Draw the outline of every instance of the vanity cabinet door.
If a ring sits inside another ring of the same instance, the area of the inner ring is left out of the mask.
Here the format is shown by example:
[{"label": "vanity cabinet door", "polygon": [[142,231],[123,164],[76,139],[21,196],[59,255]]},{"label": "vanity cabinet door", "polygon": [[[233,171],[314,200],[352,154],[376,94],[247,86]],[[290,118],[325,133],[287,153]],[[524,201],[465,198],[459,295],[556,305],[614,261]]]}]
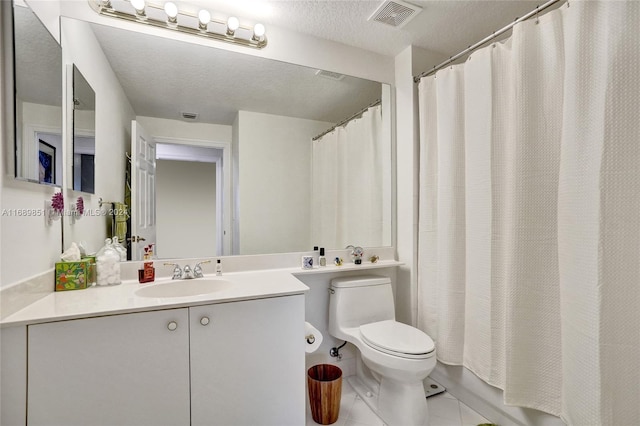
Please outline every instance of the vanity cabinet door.
[{"label": "vanity cabinet door", "polygon": [[189,348],[188,309],[177,309],[66,321],[29,326],[28,333],[28,425],[137,425],[188,425],[190,421],[189,378]]},{"label": "vanity cabinet door", "polygon": [[305,363],[304,336],[304,295],[289,296],[194,307],[190,308],[190,326],[192,426],[219,425],[229,426],[305,425]]}]

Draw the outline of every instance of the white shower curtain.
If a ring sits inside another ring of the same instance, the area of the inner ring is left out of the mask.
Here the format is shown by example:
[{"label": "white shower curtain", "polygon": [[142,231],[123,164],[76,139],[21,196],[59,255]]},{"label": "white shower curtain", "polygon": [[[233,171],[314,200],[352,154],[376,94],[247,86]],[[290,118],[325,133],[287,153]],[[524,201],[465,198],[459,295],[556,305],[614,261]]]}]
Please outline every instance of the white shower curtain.
[{"label": "white shower curtain", "polygon": [[640,1],[573,1],[554,11],[515,26],[511,39],[474,52],[467,62],[438,72],[435,77],[423,78],[419,86],[421,145],[420,186],[418,325],[434,338],[440,362],[465,366],[487,382],[504,390],[506,404],[534,408],[560,416],[571,425],[635,425],[640,418]]},{"label": "white shower curtain", "polygon": [[383,169],[383,148],[381,106],[370,107],[360,118],[350,121],[345,127],[339,127],[321,138],[313,142],[312,215],[313,219],[312,232],[312,243],[328,248],[342,248],[349,244],[367,247],[381,246],[383,242],[383,193],[382,189]]}]

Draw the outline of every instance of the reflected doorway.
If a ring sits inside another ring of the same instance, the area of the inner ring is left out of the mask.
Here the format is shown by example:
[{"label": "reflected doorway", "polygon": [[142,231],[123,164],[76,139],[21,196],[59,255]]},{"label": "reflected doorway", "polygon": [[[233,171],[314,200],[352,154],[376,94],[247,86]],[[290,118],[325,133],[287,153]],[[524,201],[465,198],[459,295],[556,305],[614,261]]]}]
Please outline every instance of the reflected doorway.
[{"label": "reflected doorway", "polygon": [[222,255],[222,187],[223,149],[170,143],[157,143],[156,148],[156,255],[161,258],[181,258],[212,257]]}]

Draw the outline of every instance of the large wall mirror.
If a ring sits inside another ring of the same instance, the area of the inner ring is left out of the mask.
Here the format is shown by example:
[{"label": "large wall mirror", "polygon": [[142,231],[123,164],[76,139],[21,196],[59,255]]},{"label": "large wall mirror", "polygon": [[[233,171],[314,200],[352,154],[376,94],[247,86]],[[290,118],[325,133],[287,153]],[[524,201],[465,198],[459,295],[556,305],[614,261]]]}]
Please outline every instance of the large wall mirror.
[{"label": "large wall mirror", "polygon": [[63,177],[62,122],[62,58],[60,46],[29,7],[14,3],[13,8],[14,39],[15,101],[15,174],[16,178],[43,184],[61,186]]},{"label": "large wall mirror", "polygon": [[[139,257],[143,247],[151,242],[156,244],[155,253],[159,258],[278,253],[310,250],[316,245],[330,249],[352,244],[366,246],[391,246],[391,154],[390,87],[381,83],[257,57],[93,23],[84,23],[95,37],[134,113],[127,131],[132,132],[127,152],[131,167],[123,184],[131,193],[131,217],[128,226],[128,238],[133,238],[131,255],[134,260]],[[96,152],[106,138],[96,125]],[[350,118],[347,124],[313,141],[337,124]],[[78,27],[78,21],[62,18],[63,34],[66,25]],[[97,173],[96,180],[114,178]],[[96,99],[102,95],[96,88]]]},{"label": "large wall mirror", "polygon": [[91,193],[95,193],[95,93],[87,81],[75,64],[72,68],[73,84],[73,155],[72,169],[73,183],[72,188],[77,191]]}]

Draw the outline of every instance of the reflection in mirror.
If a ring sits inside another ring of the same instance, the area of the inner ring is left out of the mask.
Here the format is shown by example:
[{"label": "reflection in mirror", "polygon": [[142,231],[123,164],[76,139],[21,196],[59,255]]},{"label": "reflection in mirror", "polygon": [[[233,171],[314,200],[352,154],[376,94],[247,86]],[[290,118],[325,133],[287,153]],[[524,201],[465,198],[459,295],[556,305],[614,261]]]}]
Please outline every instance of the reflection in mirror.
[{"label": "reflection in mirror", "polygon": [[94,193],[95,136],[95,93],[82,74],[74,64],[73,69],[73,102],[74,106],[73,119],[73,190],[90,193]]},{"label": "reflection in mirror", "polygon": [[[129,234],[132,258],[136,260],[150,242],[156,244],[154,253],[158,258],[277,253],[311,250],[317,244],[329,249],[342,248],[347,244],[389,246],[391,242],[391,157],[389,86],[376,82],[248,55],[91,23],[91,28],[135,113],[131,129],[131,169],[125,186],[131,189]],[[339,128],[313,142],[314,138],[358,112],[357,117],[345,124],[348,135]],[[326,218],[354,214],[351,222],[330,223]],[[314,145],[334,146],[333,150],[318,150]],[[324,161],[317,167],[313,156],[322,156]],[[96,134],[98,144],[107,137]],[[314,168],[325,170],[325,176],[315,172]],[[318,233],[329,228],[331,236]],[[365,108],[381,99],[381,105]],[[63,27],[72,20],[63,18]],[[349,147],[350,140],[360,142]]]},{"label": "reflection in mirror", "polygon": [[61,49],[58,43],[30,9],[14,3],[14,43],[15,95],[15,177],[44,184],[62,185],[62,64]]}]

